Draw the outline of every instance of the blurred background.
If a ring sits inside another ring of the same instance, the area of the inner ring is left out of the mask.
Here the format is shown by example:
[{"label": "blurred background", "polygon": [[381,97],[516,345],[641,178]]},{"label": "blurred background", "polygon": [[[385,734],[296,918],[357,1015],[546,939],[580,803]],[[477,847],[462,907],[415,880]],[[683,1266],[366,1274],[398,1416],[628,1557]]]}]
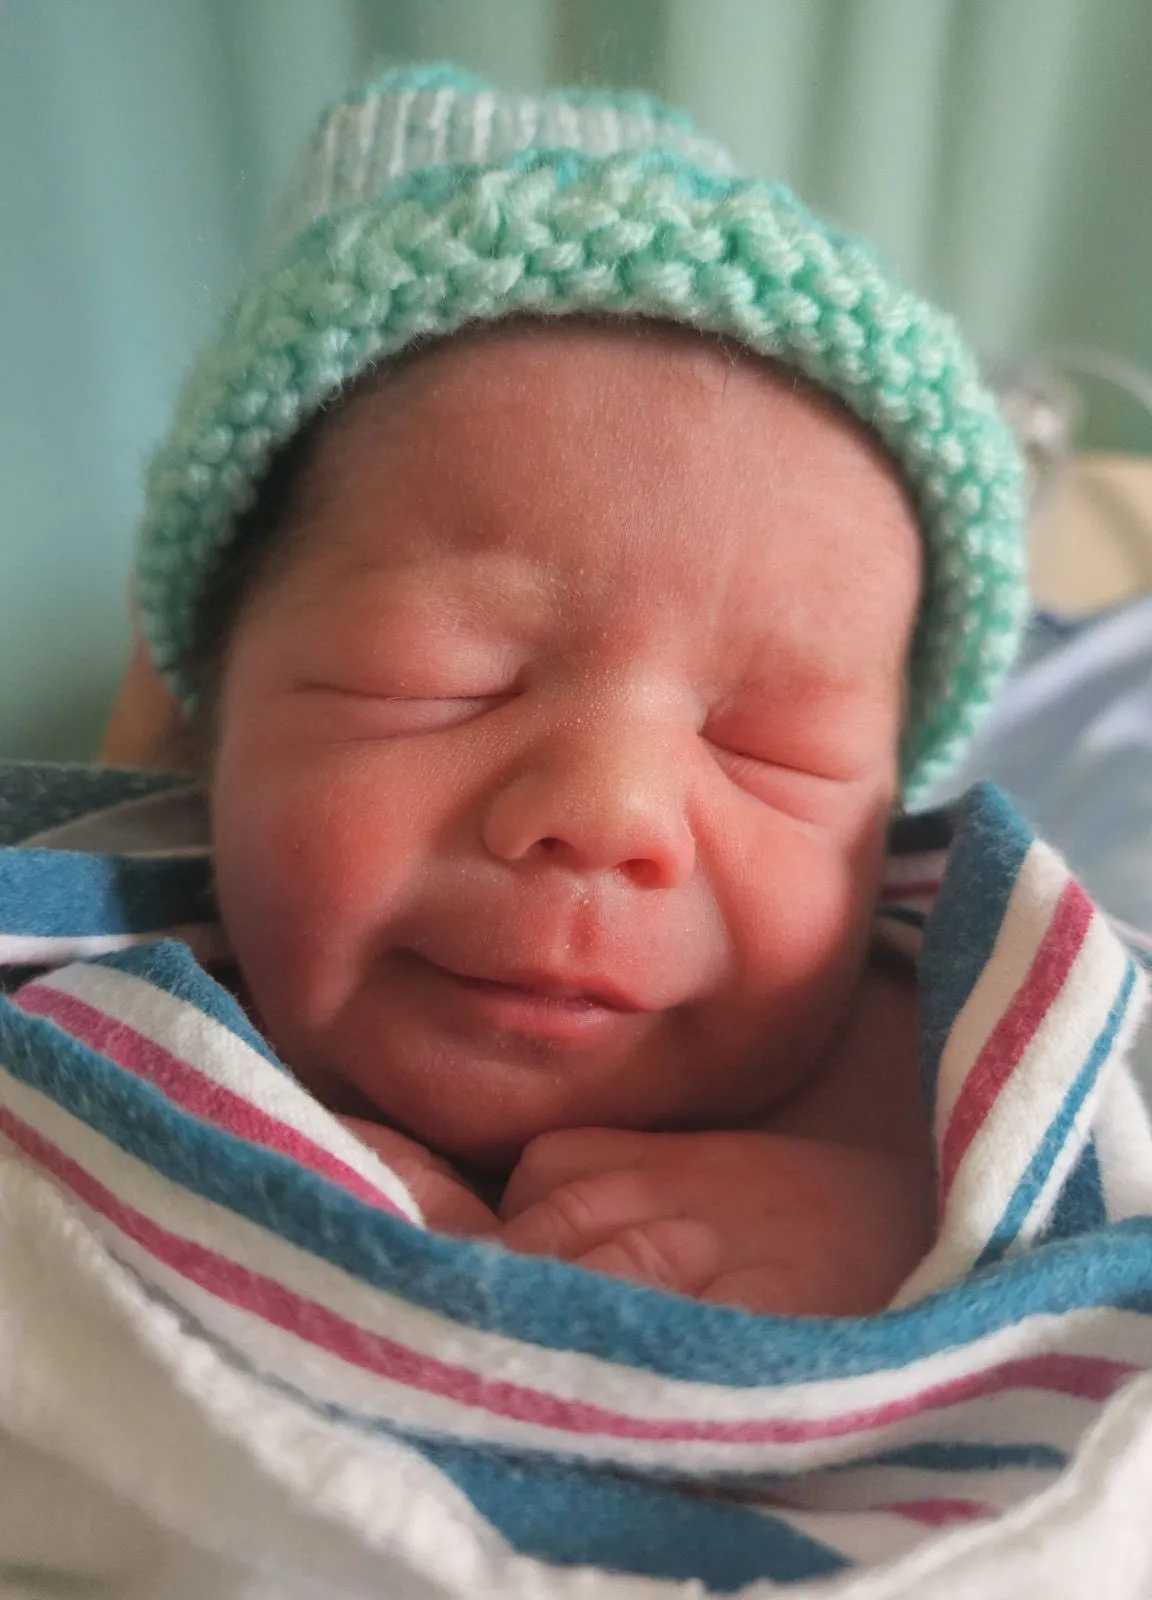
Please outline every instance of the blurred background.
[{"label": "blurred background", "polygon": [[[684,104],[752,170],[787,180],[815,205],[871,235],[916,285],[956,311],[988,361],[1007,365],[1054,346],[1093,346],[1152,369],[1152,3],[1148,0],[0,0],[0,741],[0,756],[89,757],[126,654],[125,584],[144,462],[165,428],[180,376],[236,287],[297,146],[323,103],[375,67],[400,58],[449,58],[513,87],[575,79],[644,86]],[[1080,443],[1141,452],[1152,448],[1152,418],[1129,395],[1088,380]]]}]

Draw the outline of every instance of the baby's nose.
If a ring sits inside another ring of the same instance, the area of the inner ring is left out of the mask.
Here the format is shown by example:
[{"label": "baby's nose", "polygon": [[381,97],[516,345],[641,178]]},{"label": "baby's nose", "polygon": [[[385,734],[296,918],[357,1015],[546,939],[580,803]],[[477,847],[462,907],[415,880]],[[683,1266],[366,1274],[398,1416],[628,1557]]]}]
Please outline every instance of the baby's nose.
[{"label": "baby's nose", "polygon": [[488,802],[482,828],[483,843],[492,855],[509,862],[550,862],[576,872],[619,871],[639,887],[669,888],[689,878],[695,867],[695,843],[687,814],[683,765],[657,733],[637,739],[622,729],[580,730],[577,734],[557,735],[527,754]]}]

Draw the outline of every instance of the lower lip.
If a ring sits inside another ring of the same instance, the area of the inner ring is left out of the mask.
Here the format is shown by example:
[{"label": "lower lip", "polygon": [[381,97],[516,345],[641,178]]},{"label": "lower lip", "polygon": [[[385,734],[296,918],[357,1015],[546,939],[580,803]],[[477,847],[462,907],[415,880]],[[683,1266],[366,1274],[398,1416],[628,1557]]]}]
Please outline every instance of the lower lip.
[{"label": "lower lip", "polygon": [[419,964],[431,977],[438,992],[436,999],[460,1020],[498,1030],[518,1033],[558,1044],[590,1042],[591,1037],[625,1025],[636,1015],[586,996],[551,996],[501,983],[465,977],[418,956]]}]

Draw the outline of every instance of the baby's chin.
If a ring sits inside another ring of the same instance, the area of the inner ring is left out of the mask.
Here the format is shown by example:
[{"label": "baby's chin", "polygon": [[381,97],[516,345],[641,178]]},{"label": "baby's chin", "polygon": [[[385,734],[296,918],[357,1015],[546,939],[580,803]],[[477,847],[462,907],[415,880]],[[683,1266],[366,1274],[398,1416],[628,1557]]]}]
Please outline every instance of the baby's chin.
[{"label": "baby's chin", "polygon": [[740,1004],[729,995],[649,1010],[621,995],[557,993],[484,980],[456,980],[409,966],[392,981],[386,963],[381,981],[359,987],[333,1015],[302,1017],[299,994],[278,983],[255,997],[250,1013],[281,1058],[329,1111],[390,1126],[458,1165],[494,1172],[510,1170],[531,1141],[555,1131],[595,1128],[637,1132],[712,1130],[756,1125],[817,1073],[856,986],[848,973],[803,994],[792,991]]},{"label": "baby's chin", "polygon": [[815,1073],[819,1065],[810,1053],[740,1065],[726,1079],[677,1057],[644,1052],[607,1074],[598,1063],[550,1059],[542,1053],[527,1061],[521,1049],[479,1054],[442,1049],[433,1060],[415,1058],[411,1052],[389,1056],[353,1050],[331,1052],[322,1067],[292,1061],[291,1052],[283,1052],[300,1079],[331,1112],[392,1127],[465,1171],[506,1177],[531,1142],[550,1133],[592,1128],[636,1132],[712,1131],[758,1125]]},{"label": "baby's chin", "polygon": [[617,1106],[586,1098],[579,1105],[566,1098],[547,1112],[538,1106],[509,1105],[506,1099],[486,1103],[473,1097],[468,1114],[460,1118],[440,1111],[433,1114],[400,1105],[386,1096],[380,1105],[347,1084],[312,1084],[305,1081],[325,1106],[339,1116],[394,1129],[450,1163],[452,1167],[485,1191],[494,1184],[497,1191],[517,1165],[525,1150],[536,1140],[552,1133],[591,1129],[644,1133],[715,1131],[722,1127],[746,1127],[768,1113],[769,1107],[752,1109],[745,1114],[725,1120],[711,1114],[635,1112],[623,1116]]}]

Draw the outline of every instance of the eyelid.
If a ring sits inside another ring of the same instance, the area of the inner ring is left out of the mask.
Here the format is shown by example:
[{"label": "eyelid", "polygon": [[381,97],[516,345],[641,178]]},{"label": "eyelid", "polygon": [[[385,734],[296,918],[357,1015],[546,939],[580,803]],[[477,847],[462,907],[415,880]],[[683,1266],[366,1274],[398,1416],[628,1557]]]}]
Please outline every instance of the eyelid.
[{"label": "eyelid", "polygon": [[844,807],[855,791],[857,780],[846,776],[830,776],[765,761],[716,746],[716,764],[727,780],[753,803],[791,821],[802,829],[822,834],[827,828],[837,826]]},{"label": "eyelid", "polygon": [[480,696],[395,695],[355,689],[323,682],[307,682],[297,686],[306,693],[344,702],[351,717],[359,719],[367,737],[388,737],[439,731],[469,721],[511,698],[509,692],[503,690]]},{"label": "eyelid", "polygon": [[757,802],[789,816],[806,826],[827,826],[867,774],[861,766],[851,767],[845,760],[835,772],[827,762],[823,769],[750,755],[709,739],[717,766],[731,784]]},{"label": "eyelid", "polygon": [[747,699],[711,708],[700,732],[717,749],[746,760],[828,782],[850,782],[865,777],[875,763],[877,741],[889,737],[884,706],[856,696],[850,704],[832,703],[802,695],[767,702]]},{"label": "eyelid", "polygon": [[[704,737],[711,746],[725,757],[763,768],[826,781],[844,781],[849,775],[846,770],[847,762],[820,761],[814,754],[786,752],[782,749],[769,754],[766,750],[761,752],[744,748],[736,741],[705,732]],[[834,764],[840,770],[832,771]]]},{"label": "eyelid", "polygon": [[475,701],[510,698],[514,692],[504,688],[487,691],[479,694],[459,692],[452,694],[431,692],[427,690],[407,693],[389,691],[381,689],[360,689],[348,684],[309,679],[297,682],[294,686],[298,692],[321,693],[368,703],[391,703],[451,701],[464,700]]},{"label": "eyelid", "polygon": [[759,755],[735,748],[715,740],[709,740],[722,759],[744,764],[750,769],[767,774],[771,773],[824,783],[834,783],[847,781],[842,775],[820,770],[813,765],[802,764],[797,761],[789,762],[774,756]]}]

